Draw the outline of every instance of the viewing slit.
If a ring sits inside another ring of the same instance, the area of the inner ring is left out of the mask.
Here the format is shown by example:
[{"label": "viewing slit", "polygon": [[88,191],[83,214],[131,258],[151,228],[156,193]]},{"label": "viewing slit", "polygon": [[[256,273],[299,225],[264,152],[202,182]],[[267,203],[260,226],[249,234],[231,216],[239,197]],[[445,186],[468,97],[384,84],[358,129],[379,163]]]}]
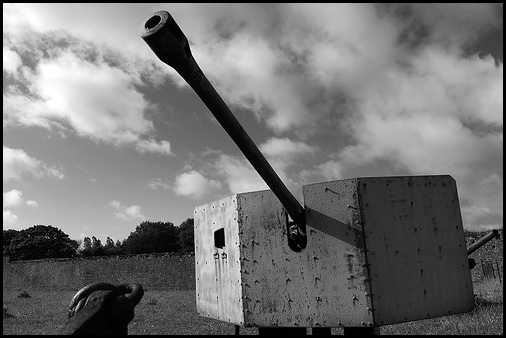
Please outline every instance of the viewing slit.
[{"label": "viewing slit", "polygon": [[225,247],[225,237],[224,228],[220,228],[214,232],[214,245],[216,248],[220,248],[220,249]]}]

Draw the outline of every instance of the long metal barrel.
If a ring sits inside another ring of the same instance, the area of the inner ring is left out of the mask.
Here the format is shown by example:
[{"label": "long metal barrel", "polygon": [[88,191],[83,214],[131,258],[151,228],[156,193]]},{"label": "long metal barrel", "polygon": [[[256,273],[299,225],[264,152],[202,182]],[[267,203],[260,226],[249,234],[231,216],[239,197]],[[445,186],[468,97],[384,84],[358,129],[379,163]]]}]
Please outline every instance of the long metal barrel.
[{"label": "long metal barrel", "polygon": [[158,11],[151,15],[141,26],[139,31],[140,35],[162,62],[174,68],[189,84],[222,126],[280,201],[292,219],[303,233],[305,233],[305,216],[304,209],[283,183],[254,143],[208,80],[194,59],[187,39],[168,11]]},{"label": "long metal barrel", "polygon": [[483,246],[490,241],[495,238],[500,238],[498,231],[499,230],[494,229],[489,233],[481,238],[467,249],[467,254],[469,255]]}]

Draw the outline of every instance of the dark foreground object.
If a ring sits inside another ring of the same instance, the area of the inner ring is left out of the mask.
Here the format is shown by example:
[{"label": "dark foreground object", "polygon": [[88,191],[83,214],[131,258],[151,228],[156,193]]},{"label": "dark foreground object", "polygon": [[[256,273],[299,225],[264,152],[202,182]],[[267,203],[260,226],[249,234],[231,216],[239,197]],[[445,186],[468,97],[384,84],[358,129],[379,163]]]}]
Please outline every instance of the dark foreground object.
[{"label": "dark foreground object", "polygon": [[128,323],[134,318],[134,308],[139,302],[144,294],[144,290],[140,284],[122,284],[116,286],[108,283],[101,282],[91,284],[79,290],[70,302],[68,315],[69,319],[65,324],[60,327],[57,334],[62,335],[128,335]]}]

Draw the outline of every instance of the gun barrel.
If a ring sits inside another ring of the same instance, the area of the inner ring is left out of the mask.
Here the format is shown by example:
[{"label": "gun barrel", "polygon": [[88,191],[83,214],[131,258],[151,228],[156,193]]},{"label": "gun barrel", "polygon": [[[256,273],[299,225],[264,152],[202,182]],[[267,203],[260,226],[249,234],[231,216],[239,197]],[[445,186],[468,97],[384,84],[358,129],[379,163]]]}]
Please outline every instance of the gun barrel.
[{"label": "gun barrel", "polygon": [[283,183],[254,143],[208,80],[193,57],[186,37],[172,17],[167,11],[158,11],[151,15],[141,26],[139,32],[141,37],[149,46],[161,61],[174,68],[187,82],[194,90],[246,157],[280,201],[292,219],[305,235],[305,214],[304,209]]},{"label": "gun barrel", "polygon": [[467,254],[469,255],[471,254],[490,241],[495,238],[499,238],[500,237],[497,229],[494,229],[489,233],[481,238],[467,249]]}]

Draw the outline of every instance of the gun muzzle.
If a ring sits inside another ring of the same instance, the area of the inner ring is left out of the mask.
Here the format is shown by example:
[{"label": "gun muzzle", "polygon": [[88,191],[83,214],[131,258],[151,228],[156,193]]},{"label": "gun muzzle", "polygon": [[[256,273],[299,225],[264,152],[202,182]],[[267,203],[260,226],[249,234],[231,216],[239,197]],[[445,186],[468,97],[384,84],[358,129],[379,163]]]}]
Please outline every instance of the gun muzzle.
[{"label": "gun muzzle", "polygon": [[[208,80],[194,59],[192,55],[188,41],[182,31],[172,17],[167,11],[158,11],[151,15],[141,26],[139,31],[140,35],[162,62],[174,68],[194,90],[239,148],[280,201],[294,222],[305,240],[305,214],[304,209],[283,183],[254,143]],[[300,246],[305,247],[305,242]]]}]

